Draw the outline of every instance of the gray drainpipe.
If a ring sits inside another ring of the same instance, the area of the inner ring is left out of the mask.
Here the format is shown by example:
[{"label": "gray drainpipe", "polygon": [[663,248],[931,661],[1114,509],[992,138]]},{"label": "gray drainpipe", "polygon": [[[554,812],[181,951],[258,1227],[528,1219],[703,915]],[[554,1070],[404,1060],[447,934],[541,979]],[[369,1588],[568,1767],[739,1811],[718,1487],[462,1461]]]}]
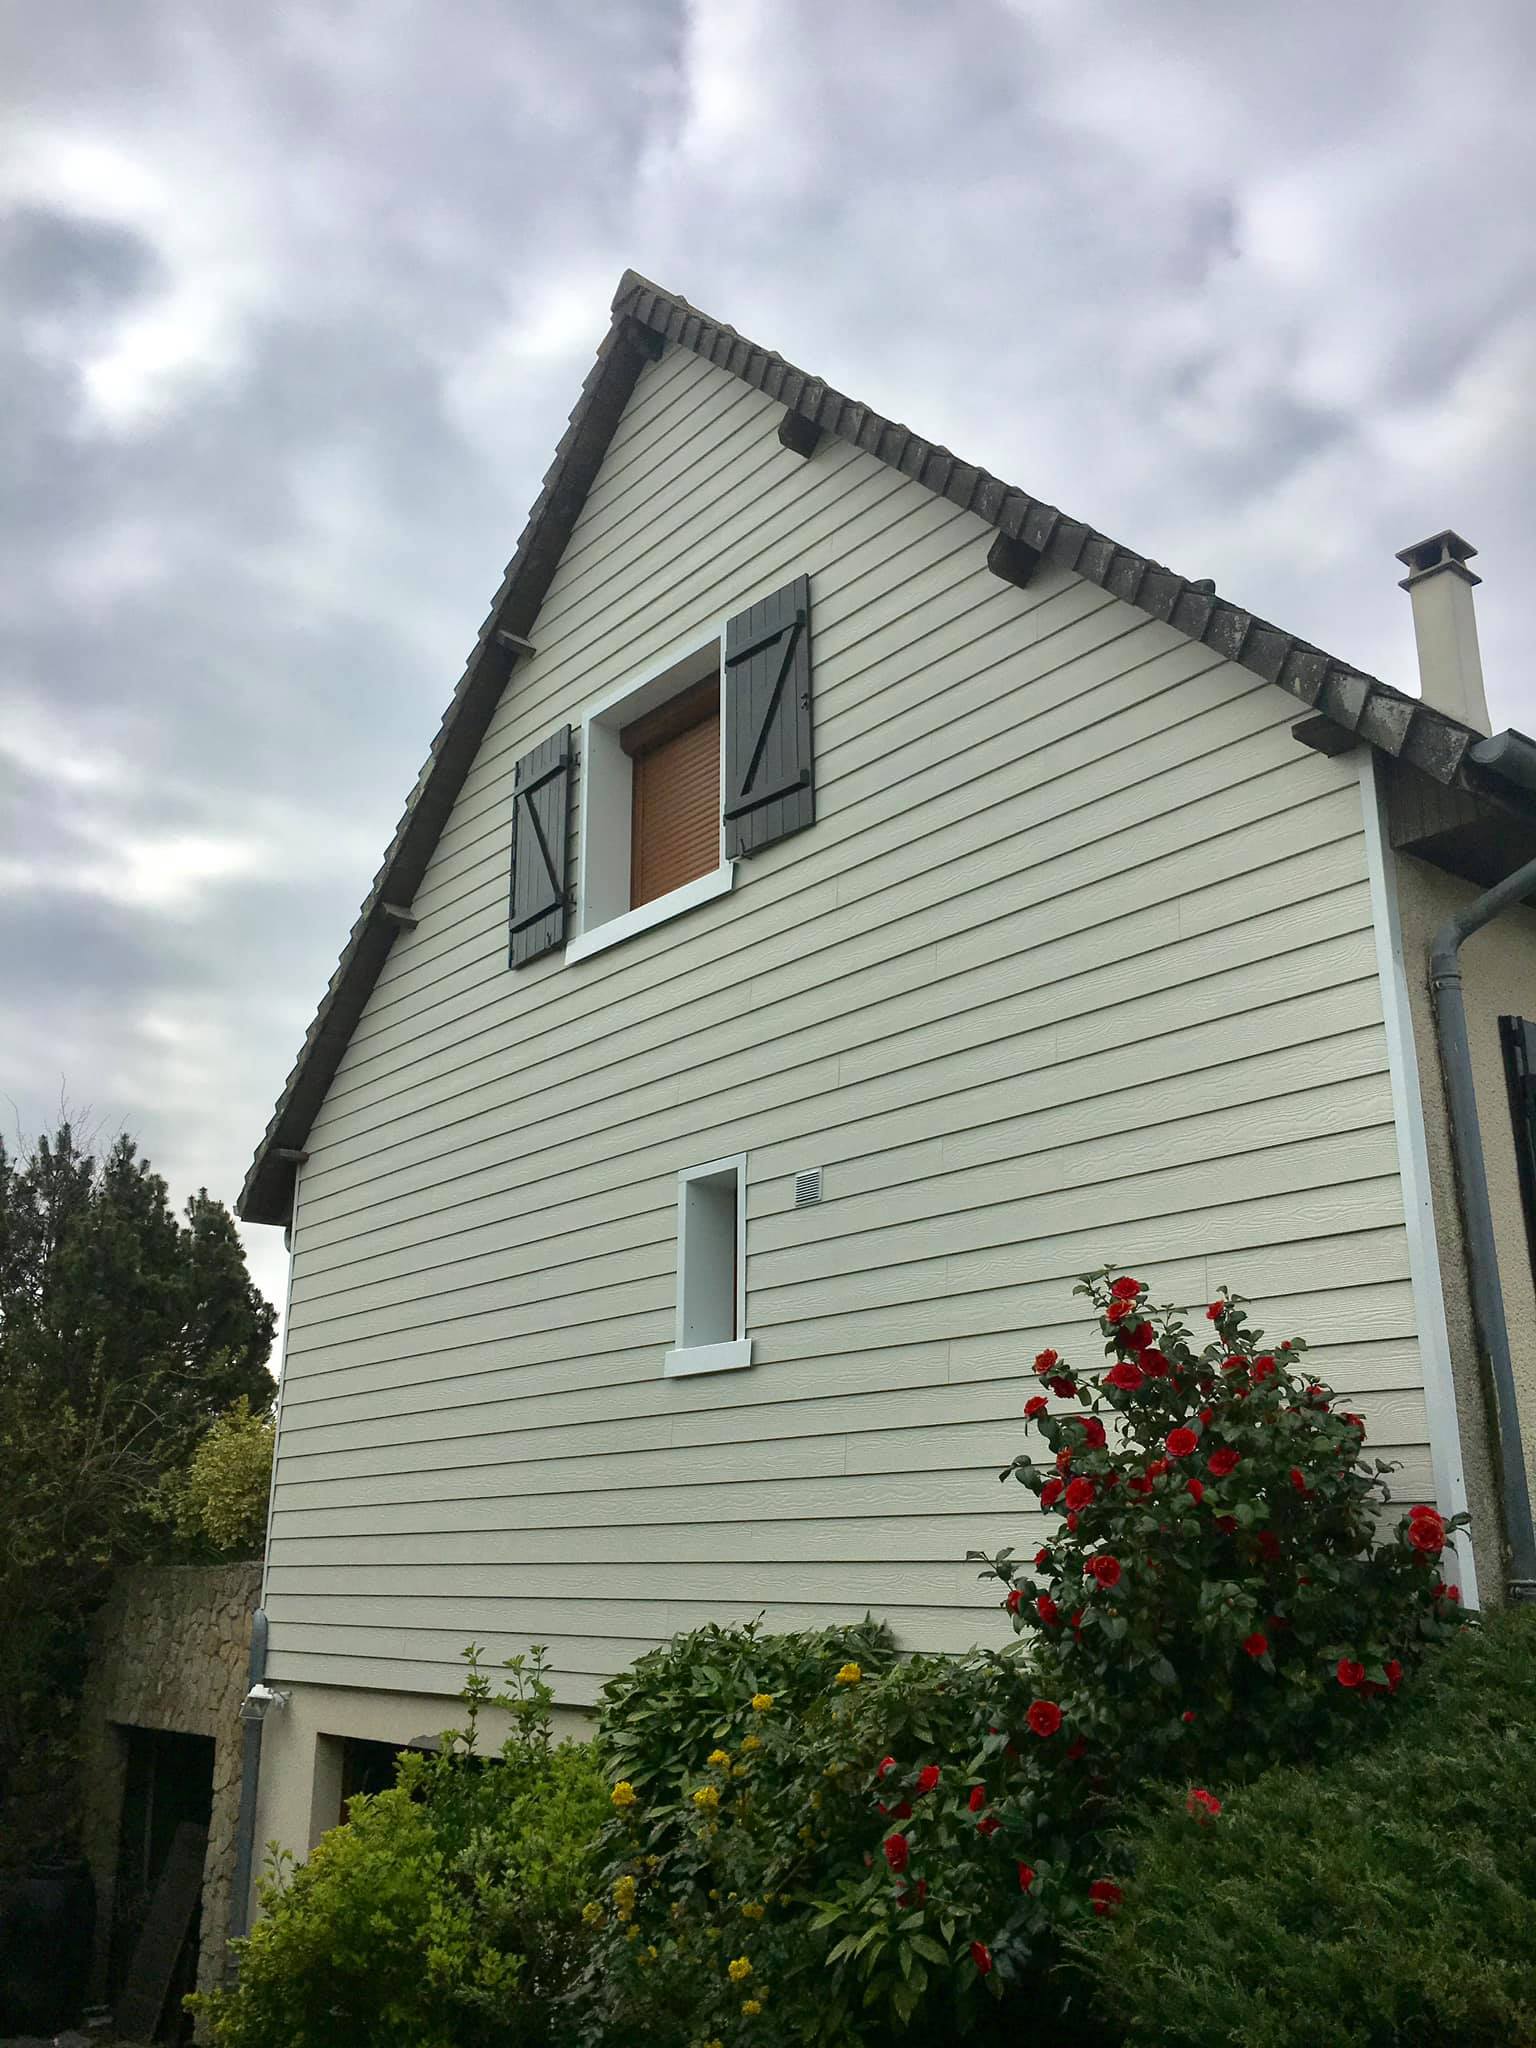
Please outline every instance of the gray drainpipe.
[{"label": "gray drainpipe", "polygon": [[1486,1167],[1473,1080],[1460,959],[1463,942],[1536,889],[1536,862],[1533,858],[1448,920],[1437,934],[1430,952],[1430,981],[1450,1117],[1450,1132],[1465,1221],[1470,1289],[1477,1336],[1492,1382],[1501,1474],[1501,1495],[1508,1564],[1507,1593],[1511,1602],[1536,1601],[1536,1539],[1487,1182]]},{"label": "gray drainpipe", "polygon": [[[251,1892],[263,1722],[255,1719],[243,1721],[242,1779],[235,1842],[235,1859],[229,1923],[229,1939],[243,1938],[249,1930]],[[249,1654],[248,1689],[264,1682],[267,1662],[268,1617],[260,1606],[253,1611]],[[232,1978],[238,1966],[232,1954],[226,1967]]]}]

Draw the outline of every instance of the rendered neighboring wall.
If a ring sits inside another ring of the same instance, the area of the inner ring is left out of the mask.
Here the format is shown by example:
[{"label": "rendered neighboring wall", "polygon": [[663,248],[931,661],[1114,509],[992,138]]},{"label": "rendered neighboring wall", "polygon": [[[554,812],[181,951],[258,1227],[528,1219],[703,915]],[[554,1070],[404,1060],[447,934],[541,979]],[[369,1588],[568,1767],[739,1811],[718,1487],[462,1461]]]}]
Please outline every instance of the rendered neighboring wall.
[{"label": "rendered neighboring wall", "polygon": [[[1428,954],[1435,934],[1449,917],[1479,896],[1481,888],[1404,853],[1396,855],[1399,910],[1420,1071],[1430,1175],[1480,1587],[1484,1604],[1498,1604],[1504,1580],[1491,1397],[1483,1384],[1467,1281],[1463,1229],[1447,1119],[1444,1084],[1428,982]],[[1536,1297],[1498,1024],[1505,1013],[1536,1019],[1536,912],[1521,908],[1506,913],[1468,941],[1461,952],[1469,1036],[1512,1359],[1516,1376],[1526,1459],[1536,1491]]]},{"label": "rendered neighboring wall", "polygon": [[[468,1640],[497,1657],[545,1641],[563,1704],[590,1704],[604,1677],[677,1629],[765,1612],[775,1628],[883,1611],[907,1646],[944,1650],[1006,1634],[964,1551],[1037,1541],[1022,1490],[998,1486],[1038,1347],[1094,1356],[1073,1278],[1114,1257],[1168,1298],[1202,1304],[1224,1280],[1257,1299],[1267,1329],[1313,1340],[1318,1368],[1351,1396],[1410,1498],[1429,1497],[1429,1458],[1357,769],[1297,745],[1295,699],[1067,572],[1044,568],[1023,591],[986,573],[989,528],[842,442],[801,461],[776,440],[781,408],[684,351],[644,370],[517,668],[309,1137],[300,1180],[267,1590],[273,1684],[453,1693]],[[584,962],[505,965],[512,765],[555,727],[719,618],[803,572],[812,578],[818,823],[741,866],[733,895]],[[754,1368],[715,1379],[662,1379],[674,1325],[676,1173],[737,1151],[749,1154],[747,1290]],[[821,1165],[824,1202],[795,1210],[794,1172]]]},{"label": "rendered neighboring wall", "polygon": [[82,1761],[86,1810],[86,1850],[98,1890],[96,1981],[102,1981],[111,1929],[123,1787],[124,1745],[120,1730],[131,1727],[211,1737],[215,1740],[212,1811],[204,1870],[198,1989],[207,1990],[220,1980],[224,1965],[240,1788],[242,1736],[238,1713],[246,1688],[251,1615],[259,1596],[261,1565],[249,1562],[213,1567],[143,1568],[120,1573],[93,1627],[91,1664],[81,1709]]}]

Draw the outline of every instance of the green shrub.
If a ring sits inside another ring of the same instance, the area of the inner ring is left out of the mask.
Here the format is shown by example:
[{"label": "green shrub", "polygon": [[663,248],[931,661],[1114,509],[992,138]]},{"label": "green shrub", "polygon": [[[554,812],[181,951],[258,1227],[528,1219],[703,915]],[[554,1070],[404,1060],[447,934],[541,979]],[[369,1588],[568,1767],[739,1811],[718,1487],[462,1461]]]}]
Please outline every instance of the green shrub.
[{"label": "green shrub", "polygon": [[1137,1865],[1121,1914],[1080,1945],[1106,2011],[1120,2021],[1127,2043],[1180,2048],[1239,2042],[1246,2048],[1408,2048],[1529,2048],[1536,2040],[1536,1614],[1524,1610],[1493,1618],[1438,1658],[1382,1743],[1317,1767],[1278,1767],[1228,1795],[1221,1814],[1202,1823],[1172,1794],[1142,1836],[1127,1845]]},{"label": "green shrub", "polygon": [[[592,1937],[580,1913],[595,1881],[594,1841],[611,1809],[606,1782],[589,1743],[553,1744],[540,1658],[512,1660],[513,1690],[496,1697],[470,1651],[466,1728],[447,1734],[439,1754],[402,1756],[396,1789],[350,1801],[348,1823],[327,1833],[304,1864],[291,1871],[275,1862],[262,1891],[263,1917],[240,1949],[239,1986],[205,2001],[218,2048],[328,2048],[353,2040],[377,2048],[554,2048],[571,2037],[564,1997]],[[476,1720],[487,1702],[510,1709],[515,1722],[499,1761],[479,1757]]]},{"label": "green shrub", "polygon": [[271,1413],[252,1414],[247,1397],[242,1395],[213,1422],[199,1441],[185,1470],[173,1475],[161,1490],[160,1511],[185,1541],[222,1553],[259,1556],[264,1547],[276,1429]]}]

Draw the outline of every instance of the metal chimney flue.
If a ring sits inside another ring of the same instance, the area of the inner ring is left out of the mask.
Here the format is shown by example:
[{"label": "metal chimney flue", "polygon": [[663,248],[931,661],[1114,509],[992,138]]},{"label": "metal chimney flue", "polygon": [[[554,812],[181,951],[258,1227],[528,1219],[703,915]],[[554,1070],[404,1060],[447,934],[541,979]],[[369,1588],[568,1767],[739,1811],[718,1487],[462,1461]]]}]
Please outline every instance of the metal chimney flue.
[{"label": "metal chimney flue", "polygon": [[1465,565],[1477,550],[1452,530],[1445,530],[1400,552],[1396,558],[1410,571],[1399,586],[1409,593],[1412,607],[1423,701],[1485,735],[1491,731],[1479,650],[1473,591],[1481,579]]}]

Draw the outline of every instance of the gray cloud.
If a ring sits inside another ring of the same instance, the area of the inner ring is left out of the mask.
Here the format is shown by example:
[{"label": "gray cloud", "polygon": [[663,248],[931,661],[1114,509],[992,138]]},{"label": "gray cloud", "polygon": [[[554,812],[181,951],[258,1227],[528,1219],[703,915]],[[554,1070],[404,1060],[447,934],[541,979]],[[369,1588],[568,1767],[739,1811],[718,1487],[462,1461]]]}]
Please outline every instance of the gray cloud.
[{"label": "gray cloud", "polygon": [[[1536,724],[1519,592],[1532,543],[1536,281],[1526,195],[1536,183],[1528,105],[1536,14],[1516,0],[1457,15],[1423,1],[1265,10],[1123,0],[846,0],[702,0],[548,9],[519,0],[281,0],[271,7],[14,9],[0,30],[0,389],[5,392],[0,630],[0,1088],[35,1127],[68,1089],[140,1134],[176,1187],[232,1194],[416,771],[601,332],[611,285],[630,262],[863,398],[1372,670],[1412,686],[1411,634],[1391,551],[1449,521],[1482,546],[1484,651],[1496,719]],[[254,1232],[261,1278],[280,1283],[274,1233]]]}]

